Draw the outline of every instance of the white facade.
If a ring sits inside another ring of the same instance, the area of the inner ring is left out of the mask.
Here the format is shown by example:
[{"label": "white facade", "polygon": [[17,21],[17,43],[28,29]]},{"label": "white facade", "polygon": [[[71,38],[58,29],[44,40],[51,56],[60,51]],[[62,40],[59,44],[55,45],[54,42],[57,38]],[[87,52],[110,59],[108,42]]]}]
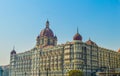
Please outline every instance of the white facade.
[{"label": "white facade", "polygon": [[48,76],[65,76],[69,70],[75,69],[84,71],[85,75],[88,76],[92,76],[92,73],[101,68],[102,67],[109,67],[110,69],[119,68],[120,68],[120,53],[116,52],[115,51],[99,47],[98,45],[89,39],[87,42],[83,42],[82,39],[81,35],[77,32],[73,38],[73,41],[65,43],[66,44],[57,45],[57,38],[49,27],[49,23],[47,20],[45,29],[42,30],[36,40],[37,40],[36,45],[34,48],[28,51],[21,53],[15,53],[17,52],[13,49],[12,53],[11,51],[10,62],[10,76]]}]

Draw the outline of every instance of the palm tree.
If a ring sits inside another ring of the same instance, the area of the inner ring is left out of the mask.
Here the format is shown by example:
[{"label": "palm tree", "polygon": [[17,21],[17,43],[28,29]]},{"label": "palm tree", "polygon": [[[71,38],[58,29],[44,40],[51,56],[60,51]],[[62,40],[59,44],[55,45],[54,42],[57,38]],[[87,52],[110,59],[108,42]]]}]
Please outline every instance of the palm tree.
[{"label": "palm tree", "polygon": [[80,70],[71,70],[68,72],[68,76],[83,76],[83,72]]}]

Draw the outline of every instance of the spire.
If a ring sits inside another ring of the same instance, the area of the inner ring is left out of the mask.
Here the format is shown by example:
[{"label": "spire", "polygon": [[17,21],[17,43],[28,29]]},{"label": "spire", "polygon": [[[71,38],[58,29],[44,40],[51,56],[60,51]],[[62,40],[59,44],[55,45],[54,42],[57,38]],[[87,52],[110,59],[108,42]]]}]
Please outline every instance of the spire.
[{"label": "spire", "polygon": [[90,38],[89,36],[89,40],[92,40]]},{"label": "spire", "polygon": [[77,26],[77,34],[79,34],[79,30]]},{"label": "spire", "polygon": [[82,37],[79,33],[78,28],[77,26],[77,33],[74,35],[73,40],[78,40],[82,41]]},{"label": "spire", "polygon": [[77,34],[78,32],[78,26],[77,28]]},{"label": "spire", "polygon": [[49,28],[49,22],[47,18],[46,24],[46,28]]},{"label": "spire", "polygon": [[15,47],[16,46],[13,46],[13,50],[11,51],[11,55],[16,54]]},{"label": "spire", "polygon": [[15,50],[15,46],[13,46],[13,50]]}]

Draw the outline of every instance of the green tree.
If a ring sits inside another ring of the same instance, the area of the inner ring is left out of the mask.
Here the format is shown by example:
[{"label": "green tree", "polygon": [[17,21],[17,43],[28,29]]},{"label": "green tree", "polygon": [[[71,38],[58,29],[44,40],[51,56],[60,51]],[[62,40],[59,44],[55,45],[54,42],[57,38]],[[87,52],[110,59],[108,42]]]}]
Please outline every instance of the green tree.
[{"label": "green tree", "polygon": [[79,70],[71,70],[68,72],[68,76],[83,76],[83,72]]}]

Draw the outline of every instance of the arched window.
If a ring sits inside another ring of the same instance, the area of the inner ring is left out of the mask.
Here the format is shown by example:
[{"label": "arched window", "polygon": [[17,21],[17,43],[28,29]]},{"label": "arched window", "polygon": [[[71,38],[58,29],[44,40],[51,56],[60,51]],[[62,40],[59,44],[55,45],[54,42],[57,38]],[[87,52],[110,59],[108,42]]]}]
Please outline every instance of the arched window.
[{"label": "arched window", "polygon": [[50,39],[48,39],[48,46],[50,43]]}]

